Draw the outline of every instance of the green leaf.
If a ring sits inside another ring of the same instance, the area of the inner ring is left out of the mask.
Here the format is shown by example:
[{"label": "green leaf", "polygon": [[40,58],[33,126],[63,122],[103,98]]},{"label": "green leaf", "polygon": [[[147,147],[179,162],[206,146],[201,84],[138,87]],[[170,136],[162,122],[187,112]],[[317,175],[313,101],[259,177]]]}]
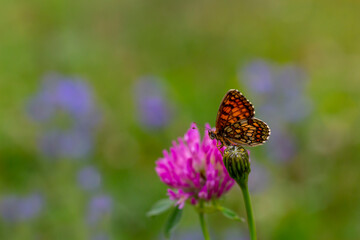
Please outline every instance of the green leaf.
[{"label": "green leaf", "polygon": [[173,211],[169,216],[169,217],[166,223],[164,231],[165,237],[169,239],[172,231],[175,229],[180,221],[182,214],[182,209],[180,209],[176,206]]},{"label": "green leaf", "polygon": [[220,206],[218,207],[219,211],[221,211],[224,216],[232,220],[241,221],[241,222],[245,222],[245,219],[241,217],[240,217],[233,211],[227,208]]},{"label": "green leaf", "polygon": [[169,199],[162,199],[158,201],[157,201],[147,213],[146,215],[149,217],[155,216],[160,214],[164,212],[174,205],[174,202]]}]

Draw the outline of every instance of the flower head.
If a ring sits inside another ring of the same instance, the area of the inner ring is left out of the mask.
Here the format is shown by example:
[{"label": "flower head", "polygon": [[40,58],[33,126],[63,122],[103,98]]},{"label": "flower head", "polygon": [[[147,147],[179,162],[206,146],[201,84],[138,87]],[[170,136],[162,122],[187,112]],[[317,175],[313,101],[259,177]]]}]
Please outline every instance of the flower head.
[{"label": "flower head", "polygon": [[249,155],[248,153],[243,147],[239,146],[230,146],[225,149],[224,154],[224,164],[230,176],[238,182],[241,181],[247,181],[248,176],[251,170],[250,167]]},{"label": "flower head", "polygon": [[[223,158],[216,145],[216,140],[211,140],[206,132],[202,140],[201,140],[199,131],[193,122],[190,128],[185,134],[183,138],[179,138],[177,143],[175,140],[169,152],[164,150],[164,157],[159,159],[156,163],[156,171],[162,181],[169,186],[168,194],[171,200],[177,200],[177,205],[182,209],[185,203],[188,198],[193,205],[197,204],[198,200],[203,200],[207,201],[221,197],[225,193],[233,186],[234,181],[229,175],[223,163]],[[206,128],[211,128],[207,123]]]}]

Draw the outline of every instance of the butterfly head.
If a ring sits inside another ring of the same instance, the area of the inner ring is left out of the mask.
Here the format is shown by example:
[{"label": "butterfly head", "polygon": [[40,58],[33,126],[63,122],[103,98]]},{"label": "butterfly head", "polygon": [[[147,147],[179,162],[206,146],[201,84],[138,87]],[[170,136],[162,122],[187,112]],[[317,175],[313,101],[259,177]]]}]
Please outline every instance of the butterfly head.
[{"label": "butterfly head", "polygon": [[217,136],[215,132],[211,130],[208,130],[208,134],[210,138],[211,140],[212,138],[212,140],[217,138]]}]

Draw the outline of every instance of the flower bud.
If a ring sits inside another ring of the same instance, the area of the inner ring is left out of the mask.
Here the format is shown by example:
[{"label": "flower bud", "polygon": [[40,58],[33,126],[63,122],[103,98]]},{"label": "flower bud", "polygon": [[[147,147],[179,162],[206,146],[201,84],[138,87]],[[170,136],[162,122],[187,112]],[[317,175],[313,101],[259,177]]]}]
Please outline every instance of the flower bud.
[{"label": "flower bud", "polygon": [[238,182],[239,181],[246,181],[249,173],[250,173],[251,169],[250,168],[250,164],[248,152],[242,147],[240,146],[230,146],[225,149],[223,158],[224,164],[230,176]]}]

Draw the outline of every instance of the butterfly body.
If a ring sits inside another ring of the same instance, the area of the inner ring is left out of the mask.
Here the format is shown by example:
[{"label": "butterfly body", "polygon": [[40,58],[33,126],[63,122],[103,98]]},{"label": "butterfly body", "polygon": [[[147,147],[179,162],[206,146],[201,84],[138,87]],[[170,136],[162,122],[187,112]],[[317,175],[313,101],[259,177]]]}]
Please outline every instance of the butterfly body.
[{"label": "butterfly body", "polygon": [[220,148],[223,146],[239,145],[246,146],[255,146],[263,144],[270,137],[270,129],[266,123],[259,119],[254,118],[255,112],[253,105],[236,89],[232,89],[227,92],[222,101],[219,108],[216,120],[216,131],[209,131],[209,137],[212,139],[216,139],[221,142]]}]

